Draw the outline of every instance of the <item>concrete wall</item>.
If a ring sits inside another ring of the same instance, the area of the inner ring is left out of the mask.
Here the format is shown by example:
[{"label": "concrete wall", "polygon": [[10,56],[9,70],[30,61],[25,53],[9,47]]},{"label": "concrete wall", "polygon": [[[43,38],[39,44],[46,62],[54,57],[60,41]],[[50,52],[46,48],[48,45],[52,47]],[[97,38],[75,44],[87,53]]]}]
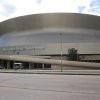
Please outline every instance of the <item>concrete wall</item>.
[{"label": "concrete wall", "polygon": [[62,46],[62,51],[61,49],[61,45],[60,43],[56,43],[54,44],[49,44],[45,45],[47,44],[41,45],[23,46],[18,46],[2,47],[0,49],[0,55],[5,54],[10,55],[14,54],[27,55],[56,55],[61,54],[61,50],[63,54],[67,54],[68,53],[68,49],[71,48],[73,48],[78,49],[78,53],[81,54],[100,54],[100,43],[63,43]]},{"label": "concrete wall", "polygon": [[[79,67],[65,66],[62,66],[62,70],[95,70],[93,68],[89,68]],[[56,70],[61,70],[61,66],[53,65],[52,64],[51,69]]]},{"label": "concrete wall", "polygon": [[91,60],[99,60],[100,62],[100,55],[84,55],[84,57],[81,57],[81,60],[85,61],[85,60],[89,61],[89,60],[93,61]]}]

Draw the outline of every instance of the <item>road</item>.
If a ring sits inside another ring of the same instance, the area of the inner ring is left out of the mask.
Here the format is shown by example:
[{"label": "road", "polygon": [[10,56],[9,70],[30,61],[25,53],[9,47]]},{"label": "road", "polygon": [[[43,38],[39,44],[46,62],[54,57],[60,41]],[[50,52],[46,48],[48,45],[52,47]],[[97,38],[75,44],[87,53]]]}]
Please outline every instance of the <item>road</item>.
[{"label": "road", "polygon": [[92,75],[57,75],[39,74],[20,74],[0,73],[0,100],[100,100],[100,76]]}]

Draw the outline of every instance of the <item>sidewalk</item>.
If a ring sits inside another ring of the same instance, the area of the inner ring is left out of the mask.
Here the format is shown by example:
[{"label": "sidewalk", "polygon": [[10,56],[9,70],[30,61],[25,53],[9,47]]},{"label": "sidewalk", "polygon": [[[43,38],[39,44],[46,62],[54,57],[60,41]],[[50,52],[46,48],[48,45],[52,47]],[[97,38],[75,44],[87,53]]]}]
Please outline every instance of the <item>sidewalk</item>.
[{"label": "sidewalk", "polygon": [[14,70],[2,69],[1,68],[0,73],[13,73],[26,74],[51,74],[64,75],[100,75],[100,70],[63,70],[61,73],[61,70],[22,70],[24,69],[20,70],[22,69]]}]

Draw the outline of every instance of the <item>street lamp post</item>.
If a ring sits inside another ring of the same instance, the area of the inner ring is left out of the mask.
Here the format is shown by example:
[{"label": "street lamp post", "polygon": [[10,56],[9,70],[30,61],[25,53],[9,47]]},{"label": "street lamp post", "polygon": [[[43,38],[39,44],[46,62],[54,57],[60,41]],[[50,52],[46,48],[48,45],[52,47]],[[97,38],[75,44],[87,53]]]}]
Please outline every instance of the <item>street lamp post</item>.
[{"label": "street lamp post", "polygon": [[62,71],[62,33],[60,33],[60,49],[61,61],[61,73]]},{"label": "street lamp post", "polygon": [[77,54],[77,62],[78,60],[78,42],[76,42],[76,46]]}]

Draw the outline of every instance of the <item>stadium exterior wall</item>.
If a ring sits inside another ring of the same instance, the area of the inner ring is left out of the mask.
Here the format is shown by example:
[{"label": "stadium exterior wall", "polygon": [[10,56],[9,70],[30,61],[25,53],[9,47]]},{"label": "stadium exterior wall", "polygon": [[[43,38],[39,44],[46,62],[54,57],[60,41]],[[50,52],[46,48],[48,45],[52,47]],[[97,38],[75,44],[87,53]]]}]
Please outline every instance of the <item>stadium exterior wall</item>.
[{"label": "stadium exterior wall", "polygon": [[[100,17],[96,16],[83,14],[67,13],[48,13],[44,14],[38,14],[23,16],[10,19],[7,20],[0,23],[0,40],[1,54],[7,54],[7,52],[11,54],[12,54],[18,51],[19,50],[21,54],[37,55],[40,51],[40,54],[46,55],[51,54],[58,54],[60,53],[61,37],[62,39],[62,50],[64,54],[65,54],[68,48],[74,48],[78,49],[79,53],[82,54],[100,54],[99,48],[100,46],[100,26]],[[34,48],[29,48],[32,50],[27,49],[29,46]],[[36,51],[35,49],[37,49],[37,53]],[[34,52],[35,50],[35,54]]]},{"label": "stadium exterior wall", "polygon": [[26,55],[45,56],[56,55],[60,55],[62,50],[62,54],[65,55],[67,52],[69,48],[74,48],[78,49],[78,53],[81,54],[100,54],[100,17],[98,16],[89,15],[85,14],[69,13],[46,13],[44,14],[36,14],[24,16],[22,16],[6,20],[2,22],[0,22],[0,55],[17,55],[15,54]]}]

